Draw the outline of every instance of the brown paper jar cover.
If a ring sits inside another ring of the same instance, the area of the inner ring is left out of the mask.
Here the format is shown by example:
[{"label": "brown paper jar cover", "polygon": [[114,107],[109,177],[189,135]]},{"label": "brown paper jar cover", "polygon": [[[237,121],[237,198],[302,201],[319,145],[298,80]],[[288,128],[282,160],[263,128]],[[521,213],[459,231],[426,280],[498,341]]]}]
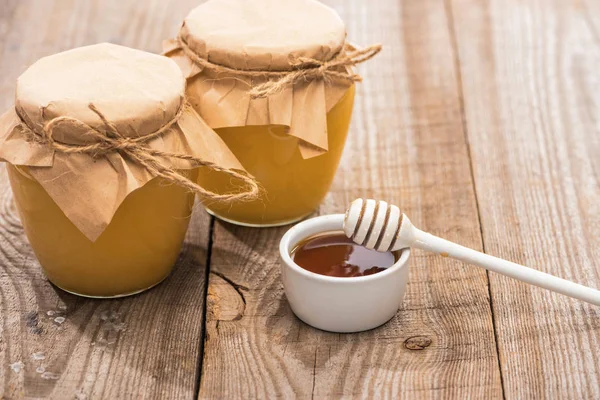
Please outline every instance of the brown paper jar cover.
[{"label": "brown paper jar cover", "polygon": [[[17,80],[15,106],[0,117],[0,159],[13,165],[29,167],[29,172],[43,187],[73,224],[91,241],[95,241],[110,222],[119,206],[128,195],[155,177],[148,170],[119,151],[96,155],[85,153],[64,153],[31,139],[50,122],[61,117],[68,117],[81,122],[80,127],[59,123],[54,126],[52,139],[60,143],[80,145],[98,142],[98,138],[82,128],[83,124],[99,131],[108,129],[99,115],[90,109],[90,103],[114,126],[123,137],[138,138],[168,127],[163,133],[144,142],[151,150],[190,155],[229,169],[243,170],[241,165],[218,136],[191,108],[185,99],[185,79],[176,63],[165,57],[112,44],[99,44],[74,49],[40,59],[25,71]],[[161,157],[161,163],[175,169],[189,169],[196,166],[192,161]]]},{"label": "brown paper jar cover", "polygon": [[192,105],[212,128],[220,128],[253,125],[281,125],[289,127],[289,134],[300,139],[300,152],[305,159],[327,152],[327,124],[326,115],[348,90],[352,82],[336,80],[316,79],[300,81],[267,98],[252,98],[248,92],[252,86],[262,83],[261,79],[236,76],[224,72],[202,67],[190,59],[182,47],[182,41],[199,57],[217,65],[239,70],[283,71],[292,69],[292,61],[303,57],[323,61],[329,60],[347,47],[345,25],[335,11],[315,0],[296,0],[292,1],[270,0],[210,0],[193,10],[184,20],[177,39],[165,41],[163,47],[165,54],[177,62],[188,79],[188,97]]}]

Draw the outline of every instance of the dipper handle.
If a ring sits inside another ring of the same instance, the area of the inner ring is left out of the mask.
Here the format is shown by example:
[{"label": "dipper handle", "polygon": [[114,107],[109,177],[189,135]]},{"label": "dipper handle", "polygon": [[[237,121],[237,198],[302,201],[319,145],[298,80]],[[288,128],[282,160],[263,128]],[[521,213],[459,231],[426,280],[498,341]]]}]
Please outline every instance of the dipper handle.
[{"label": "dipper handle", "polygon": [[529,267],[476,251],[414,228],[414,240],[413,247],[433,252],[470,264],[475,265],[500,274],[546,289],[581,300],[600,307],[600,291],[595,289],[572,282]]}]

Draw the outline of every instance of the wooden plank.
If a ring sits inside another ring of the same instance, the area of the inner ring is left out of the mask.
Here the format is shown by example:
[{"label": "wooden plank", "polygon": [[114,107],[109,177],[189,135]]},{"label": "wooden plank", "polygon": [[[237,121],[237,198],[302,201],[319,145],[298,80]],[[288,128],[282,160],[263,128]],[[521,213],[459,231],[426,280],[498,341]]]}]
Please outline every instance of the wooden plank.
[{"label": "wooden plank", "polygon": [[[597,94],[600,89],[600,48],[594,21],[600,21],[596,2],[558,1],[454,0],[452,6],[460,58],[467,124],[486,251],[589,286],[600,287],[600,157],[600,103]],[[600,363],[596,354],[600,344],[600,309],[577,301],[517,282],[491,273],[491,288],[505,394],[507,398],[600,398]]]},{"label": "wooden plank", "polygon": [[[327,397],[448,398],[501,398],[502,392],[485,271],[415,250],[407,296],[403,307],[392,321],[380,328],[359,334],[336,334],[315,330],[296,319],[286,302],[279,276],[278,242],[286,228],[255,230],[217,222],[214,230],[207,314],[207,332],[199,398]],[[454,55],[444,5],[441,1],[327,1],[336,8],[347,22],[350,40],[363,44],[380,41],[386,44],[384,52],[362,69],[366,80],[359,88],[352,130],[335,184],[319,213],[342,212],[349,201],[359,196],[373,196],[401,205],[417,226],[475,248],[482,247],[467,145],[463,130]]]},{"label": "wooden plank", "polygon": [[[82,299],[53,288],[44,278],[24,235],[13,205],[3,167],[0,176],[0,358],[0,397],[13,399],[22,397],[67,399],[118,398],[193,398],[196,392],[199,357],[203,331],[204,288],[209,226],[209,217],[201,210],[195,214],[179,261],[171,277],[156,288],[142,295],[120,300],[100,301]],[[21,0],[3,2],[0,14],[0,68],[2,72],[0,91],[0,107],[4,110],[13,104],[15,79],[27,66],[39,57],[72,47],[104,41],[110,41],[160,52],[160,39],[175,34],[180,21],[195,4],[195,0],[172,2],[154,0],[141,3],[134,0],[88,1],[66,0]],[[54,322],[56,317],[66,318],[63,323]],[[17,362],[22,362],[25,366],[17,372]]]}]

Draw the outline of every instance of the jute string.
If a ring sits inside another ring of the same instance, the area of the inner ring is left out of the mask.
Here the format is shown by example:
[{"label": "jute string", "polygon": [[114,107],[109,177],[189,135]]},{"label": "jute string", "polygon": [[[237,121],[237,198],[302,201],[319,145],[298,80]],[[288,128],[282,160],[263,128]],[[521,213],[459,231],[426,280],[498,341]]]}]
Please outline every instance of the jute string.
[{"label": "jute string", "polygon": [[278,93],[287,87],[297,82],[319,79],[330,80],[336,79],[351,83],[362,81],[362,76],[348,71],[346,67],[351,67],[371,59],[381,51],[382,46],[377,44],[361,49],[357,49],[346,42],[341,50],[331,60],[323,61],[306,57],[300,57],[290,61],[290,70],[283,71],[249,70],[236,69],[213,63],[201,57],[193,50],[189,46],[180,34],[177,39],[179,45],[189,59],[200,66],[216,72],[227,73],[238,77],[267,79],[267,81],[253,86],[249,92],[250,98],[263,98]]},{"label": "jute string", "polygon": [[[232,170],[187,154],[172,153],[154,149],[148,146],[147,142],[167,132],[180,118],[187,105],[184,101],[174,118],[157,130],[147,135],[133,138],[123,136],[113,124],[92,104],[87,105],[101,120],[107,129],[105,133],[77,119],[65,116],[55,118],[47,122],[41,130],[33,129],[34,125],[24,112],[16,111],[22,121],[28,126],[30,133],[28,140],[49,146],[56,151],[67,154],[86,154],[95,157],[109,153],[116,152],[126,155],[138,164],[145,168],[153,176],[162,178],[169,182],[173,183],[200,195],[201,199],[223,202],[250,200],[257,198],[260,190],[256,180],[246,174]],[[240,193],[218,194],[207,190],[183,176],[170,166],[164,165],[159,157],[191,161],[197,166],[203,166],[229,175],[242,181],[246,189]],[[61,142],[54,140],[54,129],[61,124],[69,124],[73,127],[85,128],[86,133],[97,139],[95,143],[79,145]]]}]

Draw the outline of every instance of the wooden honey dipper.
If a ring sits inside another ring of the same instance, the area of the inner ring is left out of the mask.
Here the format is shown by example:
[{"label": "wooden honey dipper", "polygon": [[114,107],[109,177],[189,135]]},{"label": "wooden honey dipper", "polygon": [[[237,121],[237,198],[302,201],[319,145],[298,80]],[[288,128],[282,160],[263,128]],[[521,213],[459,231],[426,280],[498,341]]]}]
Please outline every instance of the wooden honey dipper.
[{"label": "wooden honey dipper", "polygon": [[347,210],[344,220],[344,229],[345,235],[356,243],[380,252],[395,251],[410,247],[414,247],[436,253],[487,269],[533,285],[559,293],[596,305],[600,305],[600,291],[518,264],[476,251],[435,236],[414,227],[406,215],[402,214],[397,206],[389,205],[383,201],[356,199]]}]

